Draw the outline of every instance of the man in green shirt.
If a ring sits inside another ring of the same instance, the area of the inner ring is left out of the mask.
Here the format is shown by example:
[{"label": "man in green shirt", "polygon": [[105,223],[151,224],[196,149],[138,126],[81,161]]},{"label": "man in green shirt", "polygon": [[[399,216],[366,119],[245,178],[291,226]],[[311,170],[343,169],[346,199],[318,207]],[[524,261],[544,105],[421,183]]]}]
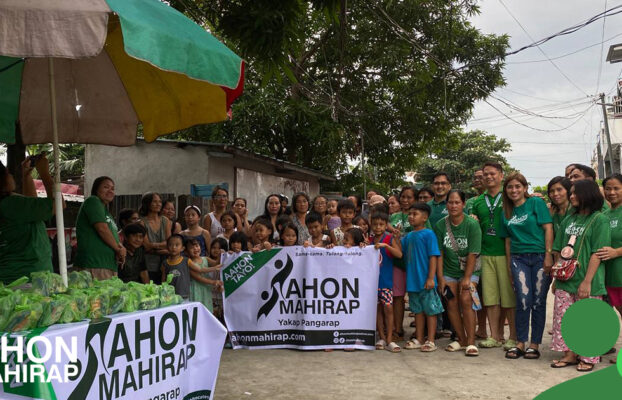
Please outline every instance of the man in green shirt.
[{"label": "man in green shirt", "polygon": [[472,208],[475,201],[480,195],[484,193],[485,189],[483,182],[483,171],[480,167],[480,169],[476,170],[473,175],[472,188],[475,189],[477,194],[473,197],[469,198],[466,203],[464,210],[467,215],[472,215]]},{"label": "man in green shirt", "polygon": [[516,333],[514,315],[516,303],[515,294],[512,287],[511,275],[505,254],[505,240],[499,236],[499,232],[503,209],[501,188],[504,175],[502,167],[498,162],[487,162],[483,167],[484,185],[487,191],[474,201],[472,213],[479,221],[482,233],[482,242],[481,249],[483,302],[485,306],[491,329],[491,336],[480,343],[480,347],[498,347],[502,346],[504,320],[508,318],[510,330],[510,339],[506,342],[505,347],[510,348],[516,346]]},{"label": "man in green shirt", "polygon": [[427,203],[431,208],[431,213],[428,220],[430,224],[429,228],[432,229],[439,220],[447,216],[446,202],[448,193],[451,189],[451,184],[447,173],[443,172],[437,172],[433,178],[433,184],[434,198]]}]

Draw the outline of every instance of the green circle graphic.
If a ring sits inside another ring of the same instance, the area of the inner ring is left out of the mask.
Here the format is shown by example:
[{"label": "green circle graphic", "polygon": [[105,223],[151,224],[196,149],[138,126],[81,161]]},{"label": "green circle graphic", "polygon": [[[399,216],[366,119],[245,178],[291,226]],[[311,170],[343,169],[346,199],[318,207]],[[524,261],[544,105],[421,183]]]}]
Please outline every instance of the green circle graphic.
[{"label": "green circle graphic", "polygon": [[620,331],[620,324],[616,313],[612,307],[603,301],[598,299],[583,299],[570,306],[563,316],[561,328],[562,336],[569,349],[578,354],[585,357],[595,357],[604,354],[614,346],[618,338]]}]

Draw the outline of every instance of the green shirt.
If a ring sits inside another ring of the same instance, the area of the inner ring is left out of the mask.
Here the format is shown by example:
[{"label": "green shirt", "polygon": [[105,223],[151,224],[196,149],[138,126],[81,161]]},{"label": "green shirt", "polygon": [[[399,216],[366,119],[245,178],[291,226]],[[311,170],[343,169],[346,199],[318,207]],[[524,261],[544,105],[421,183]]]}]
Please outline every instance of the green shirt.
[{"label": "green shirt", "polygon": [[[556,288],[574,294],[578,293],[578,287],[585,277],[591,255],[601,248],[610,245],[611,239],[609,218],[599,211],[591,215],[569,214],[563,221],[559,231],[555,238],[553,250],[558,252],[567,245],[569,239],[572,234],[578,235],[576,241],[574,248],[574,257],[578,258],[579,266],[571,279],[567,281],[556,281]],[[598,269],[592,281],[591,292],[592,297],[606,294],[605,285],[605,269],[602,263]],[[594,220],[587,230],[586,227],[593,217]]]},{"label": "green shirt", "polygon": [[446,206],[446,200],[444,200],[437,202],[434,200],[430,200],[427,204],[431,209],[431,213],[428,219],[432,227],[436,226],[436,223],[441,219],[447,216],[448,212]]},{"label": "green shirt", "polygon": [[401,212],[397,212],[390,216],[390,223],[393,228],[399,229],[402,237],[409,232],[413,230],[408,220],[408,213]]},{"label": "green shirt", "polygon": [[[437,222],[434,229],[443,258],[443,275],[458,279],[464,277],[464,271],[461,270],[458,257],[467,257],[469,253],[479,254],[481,249],[481,230],[477,221],[471,217],[465,216],[463,221],[457,226],[451,225],[451,230],[455,239],[458,249],[458,253],[454,252],[446,227],[446,217]],[[481,271],[475,271],[473,275],[479,276]]]},{"label": "green shirt", "polygon": [[52,260],[52,250],[44,222],[50,219],[53,215],[53,202],[51,198],[26,197],[18,194],[14,194],[6,197],[0,201],[0,282],[7,284],[23,276],[28,276],[31,272],[40,271],[53,271]]},{"label": "green shirt", "polygon": [[569,210],[573,207],[569,205],[567,208],[566,212],[563,214],[556,212],[552,215],[553,229],[554,235],[556,235],[560,228],[562,222],[565,217],[570,214]]},{"label": "green shirt", "polygon": [[[487,192],[477,197],[474,202],[472,212],[478,218],[482,234],[481,254],[487,256],[505,256],[505,248],[504,239],[498,236],[503,212],[503,203],[501,191],[498,193],[499,199],[494,207],[496,197],[490,197]],[[489,208],[486,202],[487,197],[489,201],[492,209],[494,205],[492,222]]]},{"label": "green shirt", "polygon": [[[616,248],[616,249],[622,247],[622,207],[618,207],[615,209],[610,209],[604,213],[609,219],[611,235],[611,247]],[[618,257],[605,262],[606,278],[606,286],[615,287],[622,287],[622,257]]]},{"label": "green shirt", "polygon": [[500,226],[499,236],[505,238],[510,238],[511,246],[511,254],[541,253],[545,253],[545,237],[542,225],[552,223],[552,218],[544,200],[537,197],[529,197],[521,206],[514,207],[511,218],[508,220],[503,213],[502,218],[502,223]]},{"label": "green shirt", "polygon": [[107,224],[117,243],[119,243],[118,230],[113,218],[104,205],[104,203],[96,196],[90,196],[84,202],[80,208],[77,219],[76,228],[77,242],[78,246],[74,265],[83,268],[103,268],[112,270],[116,272],[118,270],[114,250],[103,241],[97,232],[94,225],[103,222]]},{"label": "green shirt", "polygon": [[467,200],[465,204],[464,211],[467,215],[471,215],[472,213],[473,207],[473,203],[474,205],[475,201],[479,196],[477,195],[468,199]]}]

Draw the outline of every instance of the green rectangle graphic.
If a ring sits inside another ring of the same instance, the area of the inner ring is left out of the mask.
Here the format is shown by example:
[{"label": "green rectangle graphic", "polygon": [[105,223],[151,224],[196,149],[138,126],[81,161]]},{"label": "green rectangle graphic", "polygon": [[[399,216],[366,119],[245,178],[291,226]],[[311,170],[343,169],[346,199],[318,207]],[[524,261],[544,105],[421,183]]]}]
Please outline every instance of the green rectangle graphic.
[{"label": "green rectangle graphic", "polygon": [[230,264],[222,270],[225,298],[230,295],[279,253],[282,249],[278,248],[265,251],[261,251],[256,253],[244,253]]}]

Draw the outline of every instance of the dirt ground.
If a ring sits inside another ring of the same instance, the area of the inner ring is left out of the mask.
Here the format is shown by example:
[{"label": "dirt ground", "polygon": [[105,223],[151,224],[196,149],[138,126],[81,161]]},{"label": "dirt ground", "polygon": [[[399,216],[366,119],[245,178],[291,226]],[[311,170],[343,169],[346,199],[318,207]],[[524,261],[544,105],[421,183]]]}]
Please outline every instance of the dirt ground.
[{"label": "dirt ground", "polygon": [[[396,355],[385,351],[359,351],[353,352],[335,351],[328,353],[320,351],[270,350],[225,350],[222,357],[215,394],[216,400],[241,399],[381,399],[386,400],[401,399],[503,399],[508,400],[531,399],[552,386],[581,375],[573,367],[553,369],[548,365],[561,354],[549,350],[551,338],[547,333],[551,326],[552,306],[553,297],[549,295],[547,323],[541,348],[542,356],[539,360],[507,360],[502,349],[480,349],[480,357],[465,357],[463,352],[450,353],[443,350],[450,339],[437,339],[438,350],[432,353],[425,353],[415,350],[404,350]],[[603,363],[595,367],[598,369],[610,366],[609,360],[616,356],[603,356]],[[411,319],[406,318],[404,325],[408,327]],[[412,332],[412,328],[406,328],[407,337]],[[620,349],[620,340],[616,347]]]}]

